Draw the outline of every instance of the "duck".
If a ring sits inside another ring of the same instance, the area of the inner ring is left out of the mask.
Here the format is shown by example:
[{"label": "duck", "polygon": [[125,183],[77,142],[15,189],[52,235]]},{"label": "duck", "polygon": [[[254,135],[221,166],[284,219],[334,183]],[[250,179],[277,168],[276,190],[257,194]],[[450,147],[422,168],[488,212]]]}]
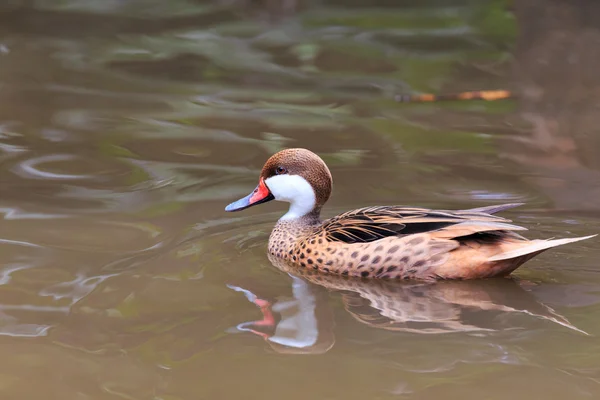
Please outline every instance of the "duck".
[{"label": "duck", "polygon": [[580,237],[542,240],[538,239],[529,240],[516,232],[528,230],[494,214],[519,206],[524,203],[500,204],[462,210],[442,210],[396,205],[364,207],[348,211],[328,219],[321,219],[321,210],[332,194],[333,181],[331,172],[324,161],[312,151],[302,148],[287,148],[276,153],[267,160],[262,168],[256,188],[248,195],[226,206],[225,212],[235,212],[274,200],[290,203],[289,209],[275,224],[268,241],[268,254],[301,269],[309,269],[320,273],[368,279],[414,280],[423,281],[479,279],[508,276],[530,259],[551,248],[592,238],[597,235]]}]

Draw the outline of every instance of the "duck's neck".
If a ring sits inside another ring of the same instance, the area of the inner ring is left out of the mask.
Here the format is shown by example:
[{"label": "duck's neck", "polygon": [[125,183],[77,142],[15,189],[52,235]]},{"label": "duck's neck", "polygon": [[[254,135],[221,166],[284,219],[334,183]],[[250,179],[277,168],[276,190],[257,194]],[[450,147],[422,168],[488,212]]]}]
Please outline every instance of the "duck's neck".
[{"label": "duck's neck", "polygon": [[291,219],[282,217],[276,224],[271,233],[269,240],[269,252],[280,257],[287,255],[294,247],[298,241],[312,233],[321,222],[319,215],[321,210],[316,210],[303,216]]},{"label": "duck's neck", "polygon": [[278,221],[278,223],[288,221],[292,223],[301,224],[306,224],[313,225],[321,222],[320,217],[321,207],[318,206],[311,209],[307,209],[303,207],[301,207],[294,203],[291,203],[287,213],[282,216]]},{"label": "duck's neck", "polygon": [[283,215],[280,219],[280,221],[296,221],[305,222],[308,220],[319,220],[320,212],[321,208],[319,206],[315,206],[314,193],[310,196],[304,196],[307,198],[294,199],[294,201],[290,202],[290,206],[287,213]]}]

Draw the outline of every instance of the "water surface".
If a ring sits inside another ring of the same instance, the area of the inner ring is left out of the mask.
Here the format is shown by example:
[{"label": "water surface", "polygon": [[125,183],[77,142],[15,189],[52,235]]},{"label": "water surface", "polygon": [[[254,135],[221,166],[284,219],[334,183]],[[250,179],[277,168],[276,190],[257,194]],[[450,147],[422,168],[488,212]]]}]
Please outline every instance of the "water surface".
[{"label": "water surface", "polygon": [[[224,206],[254,189],[263,161],[279,149],[296,145],[318,152],[330,166],[336,184],[324,216],[367,205],[400,204],[450,209],[509,202],[527,203],[504,214],[529,229],[528,238],[583,236],[600,232],[600,139],[598,55],[600,7],[592,1],[539,0],[512,6],[502,1],[284,1],[278,2],[117,0],[113,1],[15,1],[0,9],[0,364],[1,398],[112,399],[390,399],[395,398],[530,399],[597,398],[600,394],[600,278],[598,240],[580,242],[545,253],[519,269],[511,280],[422,284],[364,283],[291,275],[274,268],[265,253],[269,231],[286,206],[272,203],[234,214],[224,213]],[[429,92],[439,93],[503,88],[516,92],[516,99],[493,102],[396,103],[394,95]]]}]

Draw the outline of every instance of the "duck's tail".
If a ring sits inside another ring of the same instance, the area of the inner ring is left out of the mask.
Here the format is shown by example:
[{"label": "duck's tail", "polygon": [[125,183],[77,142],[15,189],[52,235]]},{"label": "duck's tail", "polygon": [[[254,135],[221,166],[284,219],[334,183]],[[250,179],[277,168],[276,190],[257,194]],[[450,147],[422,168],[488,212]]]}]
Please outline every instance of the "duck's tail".
[{"label": "duck's tail", "polygon": [[530,242],[526,245],[513,250],[506,251],[502,253],[493,256],[488,259],[489,262],[513,259],[524,256],[529,255],[532,257],[548,249],[562,245],[592,238],[598,235],[597,234],[588,236],[572,238],[541,240],[535,240]]},{"label": "duck's tail", "polygon": [[489,214],[494,214],[502,211],[520,206],[526,204],[524,203],[510,203],[506,204],[501,204],[497,205],[485,206],[466,210],[464,211],[477,212],[481,212]]}]

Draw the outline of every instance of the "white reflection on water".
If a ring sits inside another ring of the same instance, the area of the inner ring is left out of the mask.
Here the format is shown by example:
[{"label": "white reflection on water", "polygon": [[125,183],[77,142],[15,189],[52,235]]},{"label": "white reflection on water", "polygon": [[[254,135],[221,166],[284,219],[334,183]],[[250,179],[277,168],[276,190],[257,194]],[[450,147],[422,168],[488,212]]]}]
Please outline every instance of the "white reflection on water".
[{"label": "white reflection on water", "polygon": [[35,213],[29,213],[22,210],[18,208],[4,207],[0,207],[0,214],[3,213],[5,220],[30,219],[47,219],[64,218],[69,217],[66,215],[55,214]]},{"label": "white reflection on water", "polygon": [[46,336],[48,331],[52,327],[49,325],[27,324],[20,324],[16,318],[0,311],[0,336],[27,337],[35,337]]},{"label": "white reflection on water", "polygon": [[86,276],[84,273],[78,272],[73,280],[66,282],[61,282],[39,291],[41,296],[51,296],[55,300],[65,299],[66,298],[71,299],[70,304],[73,305],[89,294],[100,284],[109,278],[119,274],[112,274],[93,276]]},{"label": "white reflection on water", "polygon": [[38,165],[45,163],[70,161],[75,159],[78,157],[68,154],[56,154],[52,155],[48,155],[35,158],[29,159],[23,161],[13,168],[13,171],[22,176],[27,178],[40,179],[68,180],[85,179],[89,179],[93,176],[84,174],[62,174],[44,171],[39,169]]}]

